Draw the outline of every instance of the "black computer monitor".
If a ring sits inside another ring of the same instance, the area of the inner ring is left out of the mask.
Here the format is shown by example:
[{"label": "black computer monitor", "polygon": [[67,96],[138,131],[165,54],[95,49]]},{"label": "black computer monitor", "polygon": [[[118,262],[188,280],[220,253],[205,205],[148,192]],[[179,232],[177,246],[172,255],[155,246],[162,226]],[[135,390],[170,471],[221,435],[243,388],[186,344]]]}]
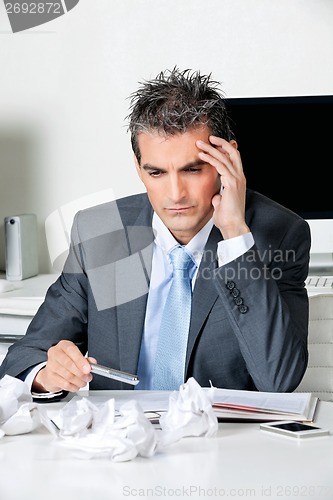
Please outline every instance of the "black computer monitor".
[{"label": "black computer monitor", "polygon": [[241,154],[248,187],[258,191],[296,212],[309,222],[312,238],[310,260],[310,274],[333,274],[333,193],[331,175],[333,161],[331,151],[332,137],[333,95],[309,96],[228,98],[227,105],[233,128]]},{"label": "black computer monitor", "polygon": [[316,96],[269,97],[227,98],[227,105],[243,162],[248,187],[258,191],[296,212],[306,219],[333,219],[333,188],[331,177],[333,160],[332,151],[333,95]]}]

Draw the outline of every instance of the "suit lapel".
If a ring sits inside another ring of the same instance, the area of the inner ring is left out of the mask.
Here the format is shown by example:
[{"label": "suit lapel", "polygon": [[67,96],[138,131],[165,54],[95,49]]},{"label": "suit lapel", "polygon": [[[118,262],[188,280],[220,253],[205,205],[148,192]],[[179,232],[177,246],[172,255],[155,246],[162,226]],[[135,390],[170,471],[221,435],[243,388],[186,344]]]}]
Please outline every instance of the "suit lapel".
[{"label": "suit lapel", "polygon": [[218,243],[222,238],[220,231],[214,226],[213,226],[206,245],[199,269],[193,292],[191,320],[188,341],[186,361],[186,370],[198,335],[212,307],[218,296],[218,292],[213,282],[213,271],[217,266],[217,247]]}]

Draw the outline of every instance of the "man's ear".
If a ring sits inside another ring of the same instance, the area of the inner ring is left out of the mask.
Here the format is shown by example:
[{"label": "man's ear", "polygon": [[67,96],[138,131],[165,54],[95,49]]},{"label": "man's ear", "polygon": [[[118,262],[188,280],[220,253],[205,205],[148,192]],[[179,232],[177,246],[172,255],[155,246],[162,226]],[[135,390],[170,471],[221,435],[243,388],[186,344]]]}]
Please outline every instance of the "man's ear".
[{"label": "man's ear", "polygon": [[237,140],[233,140],[233,139],[228,142],[237,150],[238,149],[238,145],[236,141]]}]

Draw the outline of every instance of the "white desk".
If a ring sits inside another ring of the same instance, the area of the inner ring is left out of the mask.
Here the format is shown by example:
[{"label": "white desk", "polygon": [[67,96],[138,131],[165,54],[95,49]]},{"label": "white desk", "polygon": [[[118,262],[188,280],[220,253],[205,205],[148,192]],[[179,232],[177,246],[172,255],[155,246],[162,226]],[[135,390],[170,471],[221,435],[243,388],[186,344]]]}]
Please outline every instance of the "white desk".
[{"label": "white desk", "polygon": [[[0,442],[0,500],[22,500],[28,498],[35,500],[120,500],[138,498],[153,499],[160,498],[189,498],[197,500],[208,498],[242,498],[279,500],[292,499],[333,500],[333,435],[320,438],[310,438],[302,442],[261,432],[257,423],[220,423],[218,434],[215,438],[184,438],[164,451],[150,458],[139,457],[129,462],[115,463],[104,459],[84,460],[71,458],[69,451],[52,444],[53,438],[43,426],[31,433],[19,436],[5,436]],[[333,431],[333,403],[320,401],[316,423]],[[117,392],[110,392],[110,397],[116,396]],[[64,403],[52,403],[59,406]]]},{"label": "white desk", "polygon": [[[7,351],[9,345],[26,333],[27,328],[38,309],[44,300],[46,292],[49,287],[57,278],[58,274],[40,274],[40,275],[20,281],[13,281],[14,290],[3,293],[0,293],[0,363],[1,363]],[[0,275],[0,278],[5,278],[5,275]]]}]

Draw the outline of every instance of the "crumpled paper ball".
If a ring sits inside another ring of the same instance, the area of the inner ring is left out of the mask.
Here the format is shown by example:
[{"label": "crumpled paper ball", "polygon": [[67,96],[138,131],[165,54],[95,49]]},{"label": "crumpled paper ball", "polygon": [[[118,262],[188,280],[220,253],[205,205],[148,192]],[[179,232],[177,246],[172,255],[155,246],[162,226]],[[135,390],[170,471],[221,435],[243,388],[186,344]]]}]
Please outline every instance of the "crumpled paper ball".
[{"label": "crumpled paper ball", "polygon": [[120,407],[119,412],[115,412],[115,400],[111,398],[98,407],[86,398],[71,400],[65,407],[61,409],[56,417],[48,418],[47,409],[42,409],[41,419],[43,423],[57,439],[57,444],[69,449],[76,458],[107,458],[115,462],[119,462],[131,460],[137,456],[149,457],[154,454],[157,446],[157,438],[154,427],[146,417],[139,404],[134,401],[128,401]]},{"label": "crumpled paper ball", "polygon": [[180,386],[179,391],[174,391],[170,394],[168,411],[160,417],[160,424],[162,431],[160,438],[160,446],[166,446],[185,437],[194,436],[201,436],[212,437],[217,433],[218,427],[218,421],[212,407],[212,402],[207,391],[204,390],[192,376],[188,381]]},{"label": "crumpled paper ball", "polygon": [[6,375],[0,380],[0,439],[5,435],[14,435],[28,433],[30,432],[40,425],[40,421],[36,404],[33,403],[31,394],[28,385],[24,382],[14,377]]}]

